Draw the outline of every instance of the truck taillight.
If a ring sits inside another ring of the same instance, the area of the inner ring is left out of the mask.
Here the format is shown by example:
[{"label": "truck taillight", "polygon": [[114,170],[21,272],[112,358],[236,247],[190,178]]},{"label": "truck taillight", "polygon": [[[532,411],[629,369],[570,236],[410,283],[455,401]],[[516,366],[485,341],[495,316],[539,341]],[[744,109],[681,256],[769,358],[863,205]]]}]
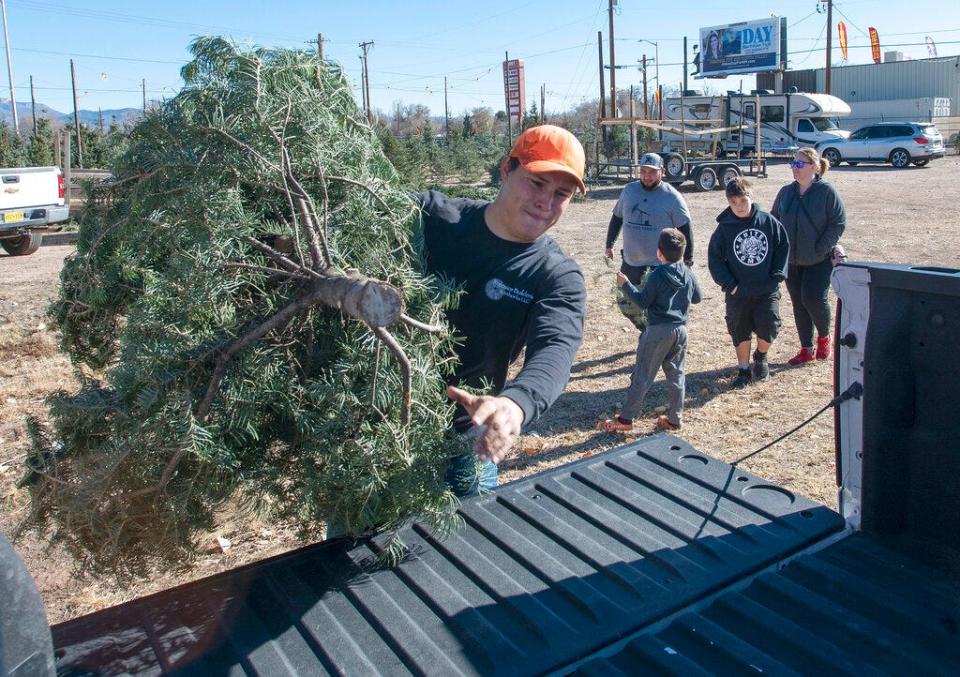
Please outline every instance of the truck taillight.
[{"label": "truck taillight", "polygon": [[927,144],[930,140],[925,137],[916,137],[912,140],[917,143],[922,145],[923,144]]},{"label": "truck taillight", "polygon": [[64,178],[61,174],[58,177],[58,198],[65,198],[65,189]]}]

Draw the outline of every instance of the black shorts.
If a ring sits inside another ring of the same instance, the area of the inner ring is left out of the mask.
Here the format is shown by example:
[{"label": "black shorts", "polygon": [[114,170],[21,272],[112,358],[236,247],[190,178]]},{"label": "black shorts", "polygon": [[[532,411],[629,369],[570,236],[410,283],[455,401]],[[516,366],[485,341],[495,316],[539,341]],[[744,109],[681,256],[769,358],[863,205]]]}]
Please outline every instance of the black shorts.
[{"label": "black shorts", "polygon": [[727,328],[735,346],[744,341],[750,340],[753,334],[765,341],[772,343],[778,334],[781,323],[779,307],[780,293],[779,289],[768,294],[742,296],[726,294],[726,320]]}]

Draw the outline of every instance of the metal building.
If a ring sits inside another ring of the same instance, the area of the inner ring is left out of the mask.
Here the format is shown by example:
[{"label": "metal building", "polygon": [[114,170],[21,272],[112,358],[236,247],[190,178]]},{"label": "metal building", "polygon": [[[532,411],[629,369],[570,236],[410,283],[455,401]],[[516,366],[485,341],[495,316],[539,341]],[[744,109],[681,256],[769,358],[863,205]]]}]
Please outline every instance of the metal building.
[{"label": "metal building", "polygon": [[[922,111],[909,117],[920,120],[931,120],[937,123],[947,139],[960,124],[960,56],[943,57],[841,66],[833,66],[831,73],[831,94],[845,100],[853,110],[850,122],[866,123],[874,120],[856,119],[857,104],[867,102],[916,100]],[[824,92],[825,68],[783,72],[783,90],[796,87],[798,91],[813,92]],[[757,73],[757,88],[775,90],[775,73]],[[899,116],[899,112],[891,112],[894,117]]]},{"label": "metal building", "polygon": [[[932,59],[915,59],[911,61],[891,61],[883,63],[860,64],[853,66],[834,66],[831,70],[831,81],[830,93],[851,104],[861,101],[882,101],[894,99],[935,98],[950,98],[949,116],[960,116],[960,56],[942,56]],[[824,92],[824,68],[818,68],[796,71],[786,71],[783,75],[783,89],[794,87],[800,92]],[[757,87],[763,89],[774,89],[774,73],[757,73]]]}]

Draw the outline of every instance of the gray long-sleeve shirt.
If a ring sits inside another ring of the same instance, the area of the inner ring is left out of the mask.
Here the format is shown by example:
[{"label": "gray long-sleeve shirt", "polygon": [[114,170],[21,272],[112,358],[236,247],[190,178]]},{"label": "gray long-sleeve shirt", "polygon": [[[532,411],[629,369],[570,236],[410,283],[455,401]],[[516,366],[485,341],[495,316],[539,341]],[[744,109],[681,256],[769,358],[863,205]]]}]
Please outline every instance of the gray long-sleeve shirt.
[{"label": "gray long-sleeve shirt", "polygon": [[838,242],[845,228],[846,218],[844,205],[835,188],[823,179],[817,179],[804,194],[800,195],[798,182],[794,182],[783,187],[776,196],[770,213],[783,224],[790,243],[789,264],[805,266],[814,265],[824,261]]}]

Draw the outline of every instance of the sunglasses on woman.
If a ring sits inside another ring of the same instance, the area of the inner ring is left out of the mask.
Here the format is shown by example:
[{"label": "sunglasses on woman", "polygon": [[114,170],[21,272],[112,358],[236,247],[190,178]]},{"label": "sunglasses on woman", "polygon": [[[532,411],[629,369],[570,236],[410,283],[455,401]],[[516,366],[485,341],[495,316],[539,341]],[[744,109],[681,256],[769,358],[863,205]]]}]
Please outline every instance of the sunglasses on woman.
[{"label": "sunglasses on woman", "polygon": [[790,167],[798,169],[802,169],[804,166],[812,164],[812,163],[801,160],[794,160],[790,162]]}]

